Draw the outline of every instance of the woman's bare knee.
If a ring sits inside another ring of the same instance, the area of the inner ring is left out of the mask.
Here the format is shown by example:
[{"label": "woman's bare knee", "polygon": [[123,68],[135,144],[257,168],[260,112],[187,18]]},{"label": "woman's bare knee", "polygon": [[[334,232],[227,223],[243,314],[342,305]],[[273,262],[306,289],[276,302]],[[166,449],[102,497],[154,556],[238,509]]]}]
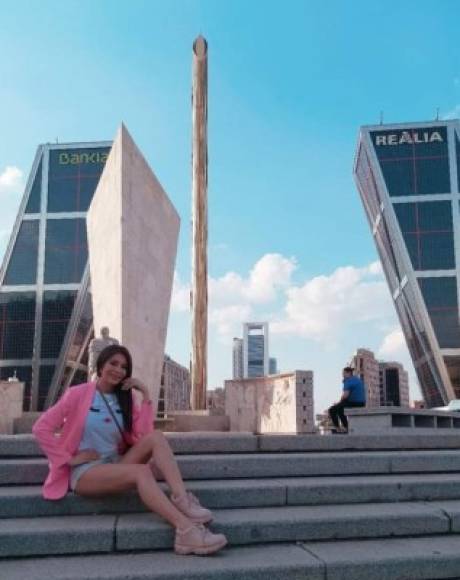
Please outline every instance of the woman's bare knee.
[{"label": "woman's bare knee", "polygon": [[154,431],[142,437],[141,442],[147,441],[153,445],[154,445],[165,440],[165,438],[162,432],[160,431]]},{"label": "woman's bare knee", "polygon": [[136,483],[139,483],[141,481],[145,481],[145,479],[154,479],[154,475],[153,475],[151,467],[147,464],[137,464],[132,466],[133,468],[133,475]]}]

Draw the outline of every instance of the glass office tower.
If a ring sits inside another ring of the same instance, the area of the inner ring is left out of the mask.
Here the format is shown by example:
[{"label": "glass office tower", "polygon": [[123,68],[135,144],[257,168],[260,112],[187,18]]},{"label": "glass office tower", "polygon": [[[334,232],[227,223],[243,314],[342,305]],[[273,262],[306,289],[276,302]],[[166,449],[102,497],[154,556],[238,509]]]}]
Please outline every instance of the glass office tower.
[{"label": "glass office tower", "polygon": [[361,128],[354,167],[354,175],[397,312],[418,377],[424,398],[428,406],[442,405],[454,398],[460,398],[460,352],[459,297],[460,223],[459,165],[460,159],[460,121],[454,120],[392,125],[365,126]]},{"label": "glass office tower", "polygon": [[0,378],[5,379],[16,373],[19,379],[25,382],[24,410],[42,410],[52,381],[61,360],[68,356],[69,345],[63,348],[68,328],[87,263],[86,213],[97,185],[111,146],[110,142],[51,144],[41,145],[38,149],[6,252],[0,272]]},{"label": "glass office tower", "polygon": [[269,375],[269,350],[268,327],[268,323],[249,322],[243,324],[243,374],[244,378],[251,378]]}]

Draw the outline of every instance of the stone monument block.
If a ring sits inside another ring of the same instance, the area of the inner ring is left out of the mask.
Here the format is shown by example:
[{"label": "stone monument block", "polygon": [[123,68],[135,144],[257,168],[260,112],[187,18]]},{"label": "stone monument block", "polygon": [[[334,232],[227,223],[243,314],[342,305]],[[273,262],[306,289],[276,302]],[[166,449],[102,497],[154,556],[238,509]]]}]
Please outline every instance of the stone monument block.
[{"label": "stone monument block", "polygon": [[94,328],[109,327],[111,335],[128,348],[133,356],[133,374],[148,384],[155,406],[158,399],[163,362],[180,220],[174,207],[123,124],[117,134],[87,215],[87,225]]},{"label": "stone monument block", "polygon": [[24,383],[21,382],[17,381],[0,381],[0,434],[13,434],[13,430],[14,420],[22,416],[23,408],[23,403]]},{"label": "stone monument block", "polygon": [[313,373],[309,371],[295,371],[293,372],[254,378],[238,379],[225,381],[225,412],[230,418],[230,431],[248,431],[259,434],[268,433],[304,433],[315,432],[313,398]]}]

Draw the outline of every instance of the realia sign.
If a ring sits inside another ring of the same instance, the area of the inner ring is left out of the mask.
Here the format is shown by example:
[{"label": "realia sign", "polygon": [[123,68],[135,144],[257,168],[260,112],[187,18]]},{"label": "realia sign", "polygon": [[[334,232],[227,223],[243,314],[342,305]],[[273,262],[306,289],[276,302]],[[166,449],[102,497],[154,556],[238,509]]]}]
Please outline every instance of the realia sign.
[{"label": "realia sign", "polygon": [[435,130],[426,130],[409,131],[405,130],[400,132],[380,134],[374,134],[374,141],[376,146],[386,146],[411,145],[423,144],[437,142],[444,142],[443,137],[439,131]]}]

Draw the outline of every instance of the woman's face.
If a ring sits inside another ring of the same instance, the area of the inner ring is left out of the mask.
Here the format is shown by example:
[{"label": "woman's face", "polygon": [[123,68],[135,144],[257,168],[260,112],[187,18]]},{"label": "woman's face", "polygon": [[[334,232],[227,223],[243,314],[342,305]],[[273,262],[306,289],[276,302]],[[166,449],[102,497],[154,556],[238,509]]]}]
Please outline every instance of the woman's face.
[{"label": "woman's face", "polygon": [[124,355],[120,353],[118,353],[109,358],[102,368],[100,377],[105,383],[110,384],[115,386],[121,382],[126,378],[127,372],[127,361]]}]

